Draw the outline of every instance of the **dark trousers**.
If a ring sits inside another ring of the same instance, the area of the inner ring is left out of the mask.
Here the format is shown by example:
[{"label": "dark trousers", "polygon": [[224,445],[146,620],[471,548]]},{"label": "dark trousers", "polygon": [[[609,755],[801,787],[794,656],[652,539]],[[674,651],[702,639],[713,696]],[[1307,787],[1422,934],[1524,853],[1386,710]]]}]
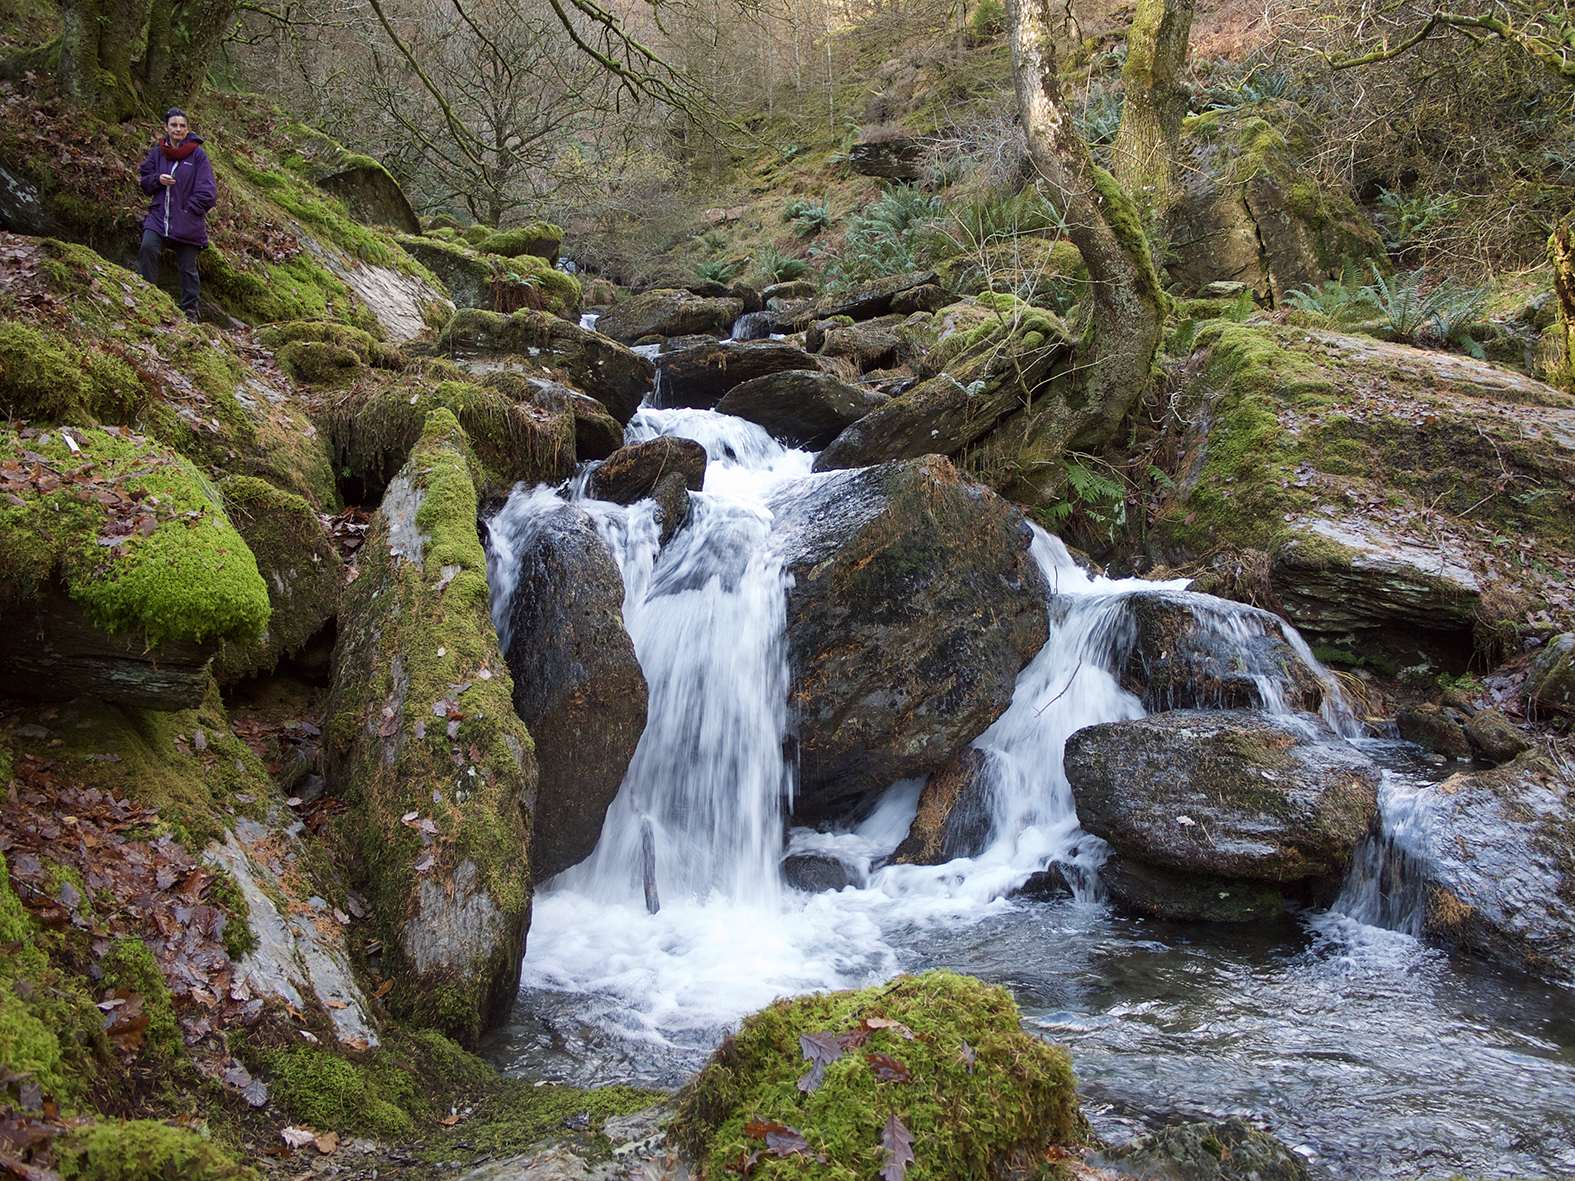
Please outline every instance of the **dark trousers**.
[{"label": "dark trousers", "polygon": [[195,322],[199,319],[200,280],[197,265],[198,246],[168,239],[151,229],[145,228],[138,253],[140,275],[148,282],[156,285],[158,281],[160,254],[167,244],[176,251],[180,290],[180,305],[188,319]]}]

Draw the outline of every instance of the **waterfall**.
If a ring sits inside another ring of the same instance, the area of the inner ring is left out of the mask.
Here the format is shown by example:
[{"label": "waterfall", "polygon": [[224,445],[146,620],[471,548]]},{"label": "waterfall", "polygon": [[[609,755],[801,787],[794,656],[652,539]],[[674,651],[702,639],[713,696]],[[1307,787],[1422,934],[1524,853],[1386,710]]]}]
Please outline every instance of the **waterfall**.
[{"label": "waterfall", "polygon": [[1430,786],[1413,784],[1392,769],[1385,769],[1380,785],[1377,829],[1358,846],[1339,897],[1330,909],[1368,926],[1388,929],[1413,936],[1421,936],[1425,914],[1427,868],[1431,859],[1431,824],[1436,796]]},{"label": "waterfall", "polygon": [[[719,1026],[779,995],[866,983],[895,973],[915,930],[978,920],[1013,906],[1009,899],[1029,878],[1054,863],[1082,900],[1093,899],[1106,846],[1080,828],[1061,760],[1066,739],[1085,725],[1144,716],[1143,706],[1117,679],[1133,634],[1126,612],[1134,594],[1177,593],[1184,582],[1110,581],[1085,575],[1057,539],[1036,528],[1031,550],[1051,588],[1049,641],[1020,673],[1009,708],[978,739],[983,834],[970,854],[937,866],[885,865],[913,819],[922,780],[895,783],[862,821],[835,832],[792,829],[786,853],[817,853],[843,862],[855,887],[810,894],[784,889],[779,868],[794,784],[786,757],[788,676],[784,632],[789,577],[773,544],[769,498],[794,482],[815,480],[807,453],[785,449],[758,426],[705,410],[654,408],[647,403],[626,428],[630,444],[670,433],[700,441],[709,456],[704,490],[693,495],[690,521],[662,547],[651,501],[627,507],[585,499],[583,475],[563,491],[593,517],[624,578],[624,620],[650,687],[647,725],[592,856],[539,888],[523,973],[526,985],[608,997],[607,1019],[632,1036],[660,1041]],[[1199,596],[1192,608],[1209,627],[1264,629],[1222,601]],[[556,492],[516,489],[506,514],[548,514],[564,503]],[[493,553],[494,595],[506,602],[512,575],[508,555]],[[1271,709],[1277,692],[1266,680],[1260,696]],[[494,527],[495,552],[506,534]]]}]

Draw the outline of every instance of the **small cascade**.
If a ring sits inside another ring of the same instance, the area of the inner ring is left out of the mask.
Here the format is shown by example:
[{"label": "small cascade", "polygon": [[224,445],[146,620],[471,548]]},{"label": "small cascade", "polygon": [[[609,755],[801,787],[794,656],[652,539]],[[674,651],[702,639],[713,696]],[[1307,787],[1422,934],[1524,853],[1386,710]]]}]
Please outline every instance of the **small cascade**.
[{"label": "small cascade", "polygon": [[1431,787],[1406,782],[1397,772],[1386,768],[1380,785],[1378,829],[1358,847],[1340,895],[1330,910],[1372,927],[1378,927],[1420,937],[1424,921],[1434,795]]},{"label": "small cascade", "polygon": [[734,323],[731,333],[731,339],[737,341],[746,341],[768,339],[770,335],[771,314],[767,312],[748,312],[740,316]]}]

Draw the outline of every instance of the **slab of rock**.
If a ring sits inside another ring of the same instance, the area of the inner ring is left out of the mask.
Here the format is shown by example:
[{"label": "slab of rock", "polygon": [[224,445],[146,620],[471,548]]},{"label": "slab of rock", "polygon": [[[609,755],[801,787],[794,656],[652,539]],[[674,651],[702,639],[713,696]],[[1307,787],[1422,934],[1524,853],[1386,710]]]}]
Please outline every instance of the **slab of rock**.
[{"label": "slab of rock", "polygon": [[825,446],[852,422],[889,401],[887,397],[846,382],[818,369],[788,370],[759,377],[733,387],[716,405],[717,411],[755,422],[784,444],[814,450]]},{"label": "slab of rock", "polygon": [[647,686],[622,618],[624,584],[613,558],[586,512],[566,504],[519,520],[516,527],[505,530],[494,520],[494,544],[506,544],[519,571],[501,640],[509,668],[514,671],[513,706],[532,733],[540,775],[531,848],[532,870],[543,880],[587,857],[596,845],[606,813],[624,777],[646,721]]},{"label": "slab of rock", "polygon": [[784,341],[772,340],[716,341],[663,353],[658,362],[660,369],[659,404],[665,407],[713,408],[735,387],[747,381],[770,374],[793,370],[812,370],[819,367],[812,355]]},{"label": "slab of rock", "polygon": [[477,501],[466,435],[449,410],[435,410],[409,461],[390,484],[361,551],[362,573],[347,590],[339,618],[325,747],[329,788],[350,803],[350,831],[360,843],[360,887],[371,901],[384,938],[383,975],[395,984],[386,1001],[393,1013],[419,1026],[439,1028],[463,1045],[474,1046],[483,1031],[504,1021],[514,1004],[530,911],[531,879],[527,856],[538,777],[531,736],[516,712],[490,609],[486,561],[476,528]]},{"label": "slab of rock", "polygon": [[926,141],[920,137],[899,136],[878,141],[854,144],[848,151],[848,163],[854,172],[861,175],[901,180],[916,180],[921,174],[922,158],[926,149]]},{"label": "slab of rock", "polygon": [[1179,710],[1142,719],[1098,724],[1073,733],[1066,744],[1065,765],[1083,828],[1107,841],[1124,859],[1179,873],[1278,882],[1337,877],[1343,873],[1357,844],[1368,832],[1377,807],[1378,768],[1364,755],[1336,737],[1320,719],[1308,714],[1288,715],[1246,711]]},{"label": "slab of rock", "polygon": [[937,285],[940,277],[934,270],[877,279],[846,292],[787,305],[779,310],[773,323],[776,331],[787,332],[801,331],[814,321],[845,315],[856,321],[869,320],[892,313],[894,301],[906,292]]},{"label": "slab of rock", "polygon": [[1325,684],[1286,639],[1283,621],[1267,611],[1206,595],[1159,590],[1128,596],[1125,616],[1115,640],[1115,656],[1122,687],[1138,696],[1149,713],[1178,709],[1287,709],[1316,713],[1325,696]]},{"label": "slab of rock", "polygon": [[935,456],[835,475],[770,506],[777,515],[773,535],[795,580],[787,601],[787,633],[791,679],[788,704],[796,720],[800,782],[796,813],[811,816],[829,814],[859,795],[940,767],[988,726],[1009,705],[1017,674],[1043,644],[1048,629],[1045,579],[1027,550],[1031,535],[1018,509],[986,488],[967,480],[947,461]]},{"label": "slab of rock", "polygon": [[1193,1123],[1170,1127],[1116,1148],[1106,1148],[1089,1159],[1089,1164],[1104,1173],[1107,1168],[1119,1176],[1161,1179],[1165,1181],[1309,1181],[1310,1173],[1304,1160],[1282,1142],[1235,1116],[1222,1121]]},{"label": "slab of rock", "polygon": [[1565,711],[1575,711],[1575,633],[1563,633],[1549,642],[1533,656],[1525,684],[1526,696],[1531,703]]},{"label": "slab of rock", "polygon": [[618,423],[626,425],[655,381],[655,363],[601,333],[592,331],[546,312],[522,310],[507,316],[468,308],[456,314],[445,329],[439,343],[440,349],[462,357],[495,354],[518,354],[547,365],[572,386],[600,402]]},{"label": "slab of rock", "polygon": [[619,303],[601,315],[597,322],[597,331],[618,341],[630,343],[648,336],[678,336],[697,333],[725,336],[745,309],[743,300],[729,296],[704,297],[679,289],[657,289],[643,292]]},{"label": "slab of rock", "polygon": [[652,495],[662,478],[671,473],[680,474],[685,488],[697,491],[703,489],[707,458],[705,447],[694,440],[672,436],[659,437],[622,447],[606,459],[590,476],[589,493],[597,499],[628,505]]},{"label": "slab of rock", "polygon": [[1398,710],[1396,717],[1396,724],[1402,738],[1435,753],[1454,759],[1470,759],[1473,751],[1466,727],[1469,719],[1461,711],[1431,703]]},{"label": "slab of rock", "polygon": [[901,342],[896,332],[892,329],[867,325],[836,326],[826,329],[817,351],[826,356],[846,358],[861,374],[890,365],[896,357]]},{"label": "slab of rock", "polygon": [[1424,863],[1426,867],[1424,933],[1483,956],[1567,985],[1575,980],[1575,799],[1567,775],[1544,754],[1527,753],[1499,768],[1453,775],[1432,792]]}]

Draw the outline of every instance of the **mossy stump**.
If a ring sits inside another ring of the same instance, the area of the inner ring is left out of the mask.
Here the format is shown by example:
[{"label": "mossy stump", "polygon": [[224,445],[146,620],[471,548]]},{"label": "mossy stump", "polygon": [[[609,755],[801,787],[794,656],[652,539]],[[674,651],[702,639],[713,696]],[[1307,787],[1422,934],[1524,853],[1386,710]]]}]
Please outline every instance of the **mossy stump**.
[{"label": "mossy stump", "polygon": [[[708,1177],[723,1178],[747,1161],[752,1178],[788,1177],[866,1178],[879,1175],[893,1156],[882,1140],[894,1117],[913,1138],[907,1178],[992,1178],[1040,1160],[1049,1147],[1083,1142],[1089,1133],[1078,1103],[1068,1052],[1022,1031],[1017,1007],[1006,989],[945,971],[933,971],[869,988],[781,1000],[746,1019],[738,1033],[727,1037],[699,1076],[682,1091],[669,1136],[695,1156]],[[789,1131],[800,1134],[808,1147],[794,1152],[768,1146],[767,1135],[782,1136]],[[818,1083],[810,1052],[822,1058]]]}]

